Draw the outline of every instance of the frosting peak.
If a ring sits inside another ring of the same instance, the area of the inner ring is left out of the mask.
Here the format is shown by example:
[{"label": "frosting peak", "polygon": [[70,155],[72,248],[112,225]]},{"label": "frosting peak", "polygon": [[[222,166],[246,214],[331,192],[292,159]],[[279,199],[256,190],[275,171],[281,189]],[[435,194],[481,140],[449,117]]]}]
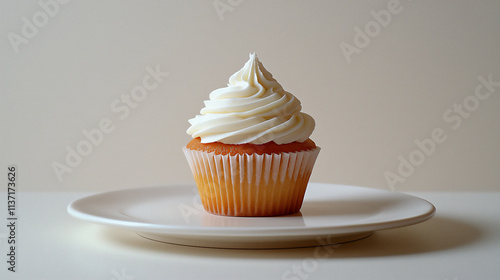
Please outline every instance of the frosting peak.
[{"label": "frosting peak", "polygon": [[221,142],[225,144],[262,144],[273,141],[278,144],[284,144],[294,142],[302,142],[308,139],[314,129],[315,123],[311,116],[301,112],[301,102],[291,94],[285,91],[282,87],[265,68],[254,53],[241,69],[230,77],[228,86],[212,91],[209,96],[210,100],[205,100],[205,106],[195,118],[189,120],[191,126],[187,131],[193,138],[200,137],[202,143]]}]

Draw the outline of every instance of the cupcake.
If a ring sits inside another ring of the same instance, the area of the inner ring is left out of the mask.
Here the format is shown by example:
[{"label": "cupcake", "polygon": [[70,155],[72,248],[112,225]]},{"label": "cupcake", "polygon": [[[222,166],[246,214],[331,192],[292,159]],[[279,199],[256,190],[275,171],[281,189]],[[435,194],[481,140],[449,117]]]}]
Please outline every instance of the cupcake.
[{"label": "cupcake", "polygon": [[264,67],[255,54],[251,54],[243,68],[230,77],[228,86],[212,91],[199,115],[188,121],[191,125],[186,132],[194,138],[183,149],[195,179],[204,209],[209,213],[227,216],[276,216],[296,213],[300,210],[311,173],[320,148],[309,138],[314,129],[315,123],[312,117],[302,112],[300,101],[290,93],[285,91],[282,87]]}]

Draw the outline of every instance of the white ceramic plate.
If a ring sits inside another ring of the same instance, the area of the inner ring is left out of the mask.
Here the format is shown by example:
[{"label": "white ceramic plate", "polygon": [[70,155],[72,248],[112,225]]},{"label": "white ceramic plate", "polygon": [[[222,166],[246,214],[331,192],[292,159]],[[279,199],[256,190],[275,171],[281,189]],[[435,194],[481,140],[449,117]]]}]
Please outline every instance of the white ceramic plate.
[{"label": "white ceramic plate", "polygon": [[432,204],[422,199],[401,193],[351,186],[315,183],[309,183],[303,206],[299,214],[275,217],[225,217],[209,214],[203,210],[195,186],[191,185],[179,185],[137,188],[101,193],[76,200],[68,206],[68,213],[75,217],[87,221],[118,227],[136,232],[143,237],[162,242],[194,246],[224,248],[287,248],[313,246],[339,243],[357,240],[368,236],[375,231],[411,225],[425,221],[433,216],[435,208]]}]

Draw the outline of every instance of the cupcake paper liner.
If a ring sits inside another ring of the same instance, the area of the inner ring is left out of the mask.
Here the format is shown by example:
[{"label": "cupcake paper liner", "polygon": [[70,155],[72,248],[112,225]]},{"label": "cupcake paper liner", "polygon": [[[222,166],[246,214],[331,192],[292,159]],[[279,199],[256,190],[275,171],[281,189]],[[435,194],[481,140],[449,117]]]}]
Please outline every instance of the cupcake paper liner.
[{"label": "cupcake paper liner", "polygon": [[311,150],[288,153],[264,154],[260,155],[256,154],[217,155],[213,152],[206,152],[188,149],[184,147],[184,152],[195,179],[203,206],[208,213],[228,216],[276,216],[297,213],[301,208],[308,182],[316,159],[320,151],[319,147]]}]

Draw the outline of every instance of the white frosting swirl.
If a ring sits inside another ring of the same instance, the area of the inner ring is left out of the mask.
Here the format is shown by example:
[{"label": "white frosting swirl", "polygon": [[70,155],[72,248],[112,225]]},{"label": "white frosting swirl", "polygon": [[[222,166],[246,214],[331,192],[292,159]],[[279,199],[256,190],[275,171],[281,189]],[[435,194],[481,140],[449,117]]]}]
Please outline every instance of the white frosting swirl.
[{"label": "white frosting swirl", "polygon": [[301,112],[301,102],[290,93],[285,91],[282,87],[263,66],[255,54],[250,54],[250,58],[246,63],[243,68],[231,76],[227,87],[218,89],[210,93],[209,100],[205,101],[205,106],[195,118],[189,120],[191,126],[187,131],[193,138],[200,137],[202,143],[221,142],[227,144],[262,144],[273,141],[278,144],[284,144],[294,142],[303,142],[308,139],[315,127],[315,123],[312,117]]}]

